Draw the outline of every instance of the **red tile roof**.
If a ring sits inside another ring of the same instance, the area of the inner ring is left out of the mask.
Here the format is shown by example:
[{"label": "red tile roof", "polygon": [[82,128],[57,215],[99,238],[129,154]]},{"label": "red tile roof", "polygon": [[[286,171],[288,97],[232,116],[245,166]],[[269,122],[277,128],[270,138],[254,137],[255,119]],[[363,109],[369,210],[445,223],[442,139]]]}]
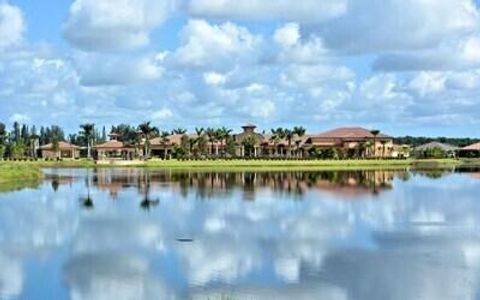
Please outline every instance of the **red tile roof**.
[{"label": "red tile roof", "polygon": [[469,150],[480,151],[480,143],[477,143],[470,145],[466,147],[462,148],[462,150]]},{"label": "red tile roof", "polygon": [[[362,139],[366,138],[373,139],[374,137],[370,130],[364,128],[358,127],[343,127],[324,132],[315,136],[315,138],[330,139]],[[378,139],[390,139],[391,137],[380,132],[377,136]]]},{"label": "red tile roof", "polygon": [[[59,148],[59,150],[65,150],[80,149],[80,147],[67,142],[61,141],[58,144]],[[53,150],[53,145],[54,144],[50,143],[40,147],[41,150]]]},{"label": "red tile roof", "polygon": [[120,149],[124,147],[124,143],[120,141],[115,140],[111,140],[107,142],[102,144],[97,145],[93,148],[100,149]]}]

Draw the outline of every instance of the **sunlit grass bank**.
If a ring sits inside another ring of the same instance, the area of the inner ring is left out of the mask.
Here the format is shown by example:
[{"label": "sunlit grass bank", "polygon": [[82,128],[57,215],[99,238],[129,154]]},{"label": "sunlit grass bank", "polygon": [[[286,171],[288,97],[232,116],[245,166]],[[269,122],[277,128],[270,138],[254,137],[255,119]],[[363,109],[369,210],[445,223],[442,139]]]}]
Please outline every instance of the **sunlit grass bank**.
[{"label": "sunlit grass bank", "polygon": [[0,184],[4,185],[8,183],[10,184],[14,182],[26,182],[37,181],[42,178],[43,174],[40,166],[32,164],[20,163],[0,162]]},{"label": "sunlit grass bank", "polygon": [[418,167],[422,168],[427,167],[452,167],[464,164],[463,161],[452,159],[444,159],[440,160],[190,160],[186,161],[172,160],[150,160],[142,166],[149,168],[184,169],[201,169],[205,168],[222,170],[223,169],[250,169],[254,170],[263,169],[283,170],[294,169],[305,169],[309,170],[313,169],[324,170],[359,169],[384,169],[395,168]]},{"label": "sunlit grass bank", "polygon": [[158,160],[154,159],[146,161],[134,161],[127,165],[122,162],[118,163],[114,161],[96,165],[95,161],[84,159],[80,160],[46,161],[41,160],[33,161],[0,161],[0,183],[23,180],[25,181],[42,178],[42,168],[80,168],[137,167],[157,169],[200,170],[204,169],[220,171],[239,170],[333,170],[366,169],[384,169],[415,168],[442,168],[460,166],[480,166],[480,159],[467,160],[447,159],[441,159],[419,160],[412,159],[406,160],[224,160],[220,159],[216,160]]}]

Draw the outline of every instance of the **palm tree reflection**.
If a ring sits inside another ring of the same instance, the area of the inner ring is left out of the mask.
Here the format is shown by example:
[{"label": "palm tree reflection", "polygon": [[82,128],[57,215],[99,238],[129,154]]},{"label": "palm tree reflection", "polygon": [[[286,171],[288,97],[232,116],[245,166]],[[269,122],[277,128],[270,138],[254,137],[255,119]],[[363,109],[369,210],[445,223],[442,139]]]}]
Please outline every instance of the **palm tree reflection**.
[{"label": "palm tree reflection", "polygon": [[139,189],[142,190],[142,185],[143,187],[143,198],[141,202],[140,203],[140,208],[146,211],[148,211],[159,204],[159,200],[158,199],[152,200],[150,197],[150,189],[151,183],[150,185],[151,180],[149,172],[145,172],[144,171],[143,176],[139,176],[139,178],[143,178],[143,183],[139,181]]},{"label": "palm tree reflection", "polygon": [[80,199],[81,204],[84,209],[90,210],[94,209],[94,203],[92,198],[90,194],[90,171],[91,170],[87,169],[87,177],[86,175],[85,183],[87,191],[87,196]]},{"label": "palm tree reflection", "polygon": [[[235,193],[241,193],[241,197],[246,201],[255,201],[260,190],[268,189],[281,196],[288,196],[301,201],[307,192],[317,191],[330,194],[340,199],[349,199],[369,195],[377,195],[389,190],[393,189],[394,178],[404,181],[409,180],[412,174],[409,170],[358,170],[336,171],[314,171],[242,172],[152,172],[139,169],[124,171],[113,176],[111,172],[101,173],[96,177],[90,180],[90,173],[87,177],[87,186],[88,196],[84,199],[85,207],[93,207],[93,202],[89,195],[90,183],[96,186],[101,190],[109,190],[111,194],[117,195],[120,189],[125,189],[131,187],[137,187],[140,198],[139,207],[147,211],[160,204],[159,200],[152,198],[151,191],[154,187],[167,186],[177,191],[184,198],[193,197],[201,200],[220,199],[231,199]],[[423,176],[432,176],[431,172]]]}]

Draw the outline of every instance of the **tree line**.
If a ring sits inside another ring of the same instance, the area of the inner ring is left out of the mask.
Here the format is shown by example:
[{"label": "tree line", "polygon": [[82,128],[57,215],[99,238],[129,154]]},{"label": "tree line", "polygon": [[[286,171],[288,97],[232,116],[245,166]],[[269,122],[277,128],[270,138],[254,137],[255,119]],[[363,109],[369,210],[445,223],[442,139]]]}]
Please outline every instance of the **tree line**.
[{"label": "tree line", "polygon": [[432,137],[421,137],[405,136],[403,137],[398,137],[394,138],[394,143],[402,145],[409,145],[412,147],[416,147],[432,142],[438,142],[455,146],[460,147],[465,147],[475,143],[480,142],[480,138],[461,138],[439,137],[434,138]]},{"label": "tree line", "polygon": [[[237,142],[232,134],[233,130],[225,127],[214,128],[210,127],[206,128],[200,127],[195,129],[193,135],[187,135],[187,130],[183,128],[176,128],[172,130],[161,130],[150,122],[144,122],[136,126],[125,124],[113,125],[108,132],[105,126],[100,128],[92,123],[81,124],[77,133],[73,133],[66,135],[64,130],[59,126],[55,125],[38,127],[14,122],[12,128],[8,129],[4,123],[0,122],[0,158],[14,158],[36,157],[40,145],[52,144],[54,151],[58,146],[59,142],[66,141],[85,148],[87,157],[91,158],[93,154],[92,148],[96,145],[106,142],[109,135],[114,134],[118,140],[126,144],[143,150],[143,155],[147,158],[151,156],[151,140],[158,137],[164,145],[169,143],[169,137],[174,134],[181,135],[180,143],[173,146],[173,151],[176,157],[197,156],[205,156],[211,154],[218,156],[235,156]],[[298,155],[300,147],[301,139],[306,133],[306,129],[300,126],[296,126],[292,128],[281,128],[271,129],[269,133],[269,141],[273,146],[274,156],[283,155],[290,157]],[[459,147],[463,147],[480,141],[480,139],[464,138],[453,138],[441,137],[437,138],[405,136],[393,139],[395,143],[401,145],[405,144],[414,147],[434,141],[450,144]],[[334,153],[337,149],[317,150],[312,148],[310,156],[320,158],[329,158],[342,157],[341,153]],[[373,143],[369,141],[359,144],[356,157],[365,157],[368,150],[376,143],[373,139]],[[245,149],[253,149],[259,142],[255,136],[250,136],[241,142]],[[276,153],[281,142],[286,145],[283,153]],[[371,132],[376,136],[380,133],[376,130]],[[373,153],[374,156],[379,153]]]},{"label": "tree line", "polygon": [[[58,149],[60,141],[64,141],[87,148],[87,157],[92,158],[94,145],[106,142],[109,135],[115,134],[117,140],[131,146],[142,148],[145,157],[149,157],[151,153],[151,140],[159,137],[161,143],[167,144],[171,135],[182,135],[180,145],[175,145],[173,149],[177,157],[186,156],[203,156],[213,152],[218,156],[235,156],[236,142],[232,133],[232,129],[225,127],[213,128],[196,127],[193,135],[187,135],[187,130],[183,128],[176,128],[172,130],[161,130],[150,122],[144,122],[136,126],[121,124],[112,126],[109,131],[103,126],[101,130],[92,123],[81,124],[77,133],[66,134],[60,126],[55,125],[37,128],[35,125],[31,126],[14,122],[11,130],[7,129],[5,124],[0,121],[0,158],[14,158],[36,157],[40,146],[52,143],[53,150]],[[300,126],[296,126],[291,129],[281,128],[271,129],[270,140],[275,146],[282,140],[287,142],[288,156],[292,155],[299,145],[299,139],[305,135],[306,129]],[[242,143],[247,147],[253,147],[260,142],[253,137],[245,139]]]}]

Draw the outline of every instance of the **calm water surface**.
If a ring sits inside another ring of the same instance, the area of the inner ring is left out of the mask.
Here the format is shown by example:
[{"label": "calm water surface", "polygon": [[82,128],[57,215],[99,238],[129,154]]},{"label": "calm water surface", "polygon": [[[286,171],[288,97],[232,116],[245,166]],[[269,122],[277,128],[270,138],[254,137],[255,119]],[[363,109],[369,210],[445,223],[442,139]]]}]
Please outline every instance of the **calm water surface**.
[{"label": "calm water surface", "polygon": [[296,299],[480,299],[480,170],[452,170],[429,172],[385,171],[239,173],[180,173],[148,171],[138,169],[64,170],[46,170],[47,179],[37,186],[0,192],[0,299]]}]

